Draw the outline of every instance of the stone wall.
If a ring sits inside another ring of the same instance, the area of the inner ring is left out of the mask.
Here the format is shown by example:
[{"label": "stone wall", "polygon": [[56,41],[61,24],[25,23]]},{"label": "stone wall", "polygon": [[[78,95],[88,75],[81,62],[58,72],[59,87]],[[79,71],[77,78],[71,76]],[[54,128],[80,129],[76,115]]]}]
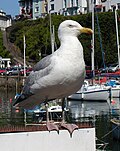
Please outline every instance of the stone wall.
[{"label": "stone wall", "polygon": [[0,76],[0,89],[17,89],[19,92],[23,86],[23,80],[24,78],[23,77],[15,76]]}]

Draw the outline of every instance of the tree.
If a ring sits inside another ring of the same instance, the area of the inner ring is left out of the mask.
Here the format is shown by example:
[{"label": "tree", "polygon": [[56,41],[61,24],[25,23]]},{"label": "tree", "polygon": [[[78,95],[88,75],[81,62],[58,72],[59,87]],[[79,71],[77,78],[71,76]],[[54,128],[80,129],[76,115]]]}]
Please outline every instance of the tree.
[{"label": "tree", "polygon": [[[36,20],[32,21],[22,21],[16,22],[13,26],[11,31],[9,35],[10,40],[13,42],[20,48],[21,52],[23,52],[23,34],[27,35],[26,36],[26,52],[28,60],[33,59],[36,63],[40,58],[39,54],[42,53],[42,56],[45,56],[45,54],[51,54],[50,32],[50,26],[49,15],[44,18],[40,18]],[[104,12],[102,13],[95,13],[95,64],[101,67],[103,63],[102,56],[103,51],[104,51],[105,57],[105,62],[106,64],[113,63],[117,62],[117,53],[116,38],[115,23],[114,12]],[[73,16],[52,15],[51,16],[52,25],[54,25],[55,29],[55,40],[58,48],[60,44],[57,34],[59,24],[63,21],[67,19],[71,19],[75,20],[81,24],[82,26],[89,27],[91,28],[92,24],[91,13],[86,14]],[[79,38],[83,46],[84,50],[84,55],[85,61],[87,65],[91,65],[91,36],[84,35],[80,35],[80,37]],[[101,50],[100,46],[100,42],[98,28],[98,24],[96,18],[96,14],[99,20],[100,32],[103,46],[103,50]],[[117,12],[120,14],[120,11]],[[120,30],[119,33],[120,35]]]}]

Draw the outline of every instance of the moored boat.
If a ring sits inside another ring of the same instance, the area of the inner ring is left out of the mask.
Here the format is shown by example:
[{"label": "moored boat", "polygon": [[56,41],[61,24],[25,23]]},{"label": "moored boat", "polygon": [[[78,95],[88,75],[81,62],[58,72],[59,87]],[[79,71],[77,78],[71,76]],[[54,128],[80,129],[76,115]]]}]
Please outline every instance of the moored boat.
[{"label": "moored boat", "polygon": [[105,85],[111,88],[111,97],[115,97],[113,98],[118,97],[120,97],[120,82],[116,80],[111,80],[107,82],[106,83]]},{"label": "moored boat", "polygon": [[88,100],[97,101],[102,100],[100,101],[105,101],[109,98],[110,94],[110,87],[106,87],[103,85],[99,85],[97,84],[93,85],[89,85],[88,81],[84,81],[84,83],[81,89],[75,93],[69,96],[68,95],[68,99],[72,99],[75,100],[73,99],[78,100],[82,100],[80,99],[84,100]]},{"label": "moored boat", "polygon": [[111,119],[112,126],[112,130],[113,138],[117,140],[120,140],[120,119],[116,120],[118,119]]},{"label": "moored boat", "polygon": [[[54,106],[50,106],[48,109],[49,114],[49,118],[52,120],[54,120],[58,121],[62,119],[62,106],[58,105],[52,105]],[[45,120],[46,120],[46,110],[41,108],[39,109],[37,109],[33,111],[33,120],[40,122],[41,122]],[[68,112],[68,109],[64,108],[64,111],[67,112]]]}]

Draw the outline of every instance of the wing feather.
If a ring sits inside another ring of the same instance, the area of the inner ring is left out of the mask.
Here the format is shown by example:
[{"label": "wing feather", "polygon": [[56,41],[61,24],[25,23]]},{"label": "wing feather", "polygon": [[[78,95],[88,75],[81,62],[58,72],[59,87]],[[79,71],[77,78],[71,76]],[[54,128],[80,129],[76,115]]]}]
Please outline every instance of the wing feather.
[{"label": "wing feather", "polygon": [[[47,75],[51,72],[52,68],[51,64],[52,58],[51,60],[52,56],[53,55],[50,55],[44,58],[36,64],[29,76],[26,80],[25,83],[22,93],[23,94],[27,94],[29,97],[29,93],[30,95],[34,92],[31,91],[31,86],[35,84],[35,82],[36,84],[38,80]],[[39,87],[40,89],[40,84]]]},{"label": "wing feather", "polygon": [[35,66],[34,65],[33,71],[38,71],[44,69],[50,65],[51,63],[51,61],[52,55],[48,55],[48,56],[39,61]]}]

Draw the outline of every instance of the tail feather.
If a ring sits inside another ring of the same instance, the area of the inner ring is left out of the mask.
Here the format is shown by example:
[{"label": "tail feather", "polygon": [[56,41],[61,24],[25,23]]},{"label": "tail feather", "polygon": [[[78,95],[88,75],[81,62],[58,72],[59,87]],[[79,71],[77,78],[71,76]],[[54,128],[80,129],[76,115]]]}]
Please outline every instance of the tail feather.
[{"label": "tail feather", "polygon": [[21,102],[24,100],[26,99],[24,98],[26,98],[24,94],[17,94],[15,97],[15,101],[13,105],[13,107],[15,107]]}]

